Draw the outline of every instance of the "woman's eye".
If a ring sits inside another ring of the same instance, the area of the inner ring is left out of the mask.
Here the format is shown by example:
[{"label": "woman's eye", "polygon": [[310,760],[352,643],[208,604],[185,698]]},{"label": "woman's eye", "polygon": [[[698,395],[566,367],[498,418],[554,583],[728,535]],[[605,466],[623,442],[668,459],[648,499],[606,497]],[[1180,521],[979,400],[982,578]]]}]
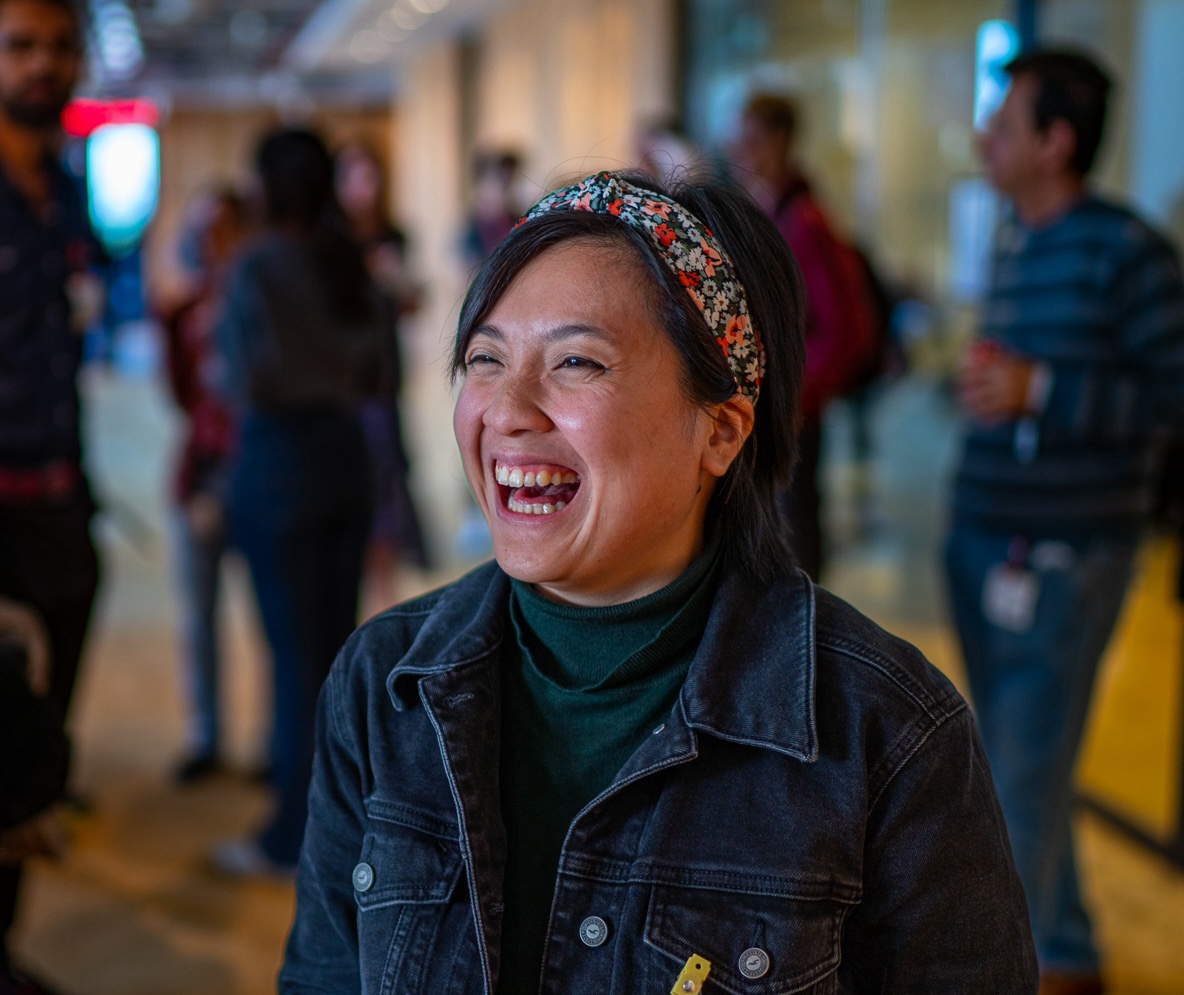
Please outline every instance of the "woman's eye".
[{"label": "woman's eye", "polygon": [[465,369],[471,369],[496,363],[496,361],[491,355],[480,353],[475,353],[465,358]]},{"label": "woman's eye", "polygon": [[599,370],[606,369],[603,365],[595,361],[585,357],[575,356],[567,356],[559,363],[559,368],[564,369]]}]

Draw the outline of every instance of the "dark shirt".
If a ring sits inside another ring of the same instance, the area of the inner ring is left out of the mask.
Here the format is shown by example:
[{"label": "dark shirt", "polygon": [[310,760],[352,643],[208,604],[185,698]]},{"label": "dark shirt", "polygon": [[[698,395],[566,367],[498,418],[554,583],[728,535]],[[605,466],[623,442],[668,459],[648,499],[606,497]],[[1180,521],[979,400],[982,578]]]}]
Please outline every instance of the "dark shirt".
[{"label": "dark shirt", "polygon": [[79,402],[75,379],[81,359],[81,337],[73,328],[67,286],[72,275],[84,273],[98,253],[78,188],[57,162],[48,163],[50,183],[49,204],[41,216],[0,166],[0,467],[31,467],[57,460],[80,461]]},{"label": "dark shirt", "polygon": [[551,603],[525,584],[514,581],[509,605],[519,653],[503,670],[502,810],[507,840],[500,992],[534,992],[538,988],[548,922],[560,855],[568,827],[583,807],[606,788],[637,747],[666,720],[684,680],[710,609],[718,543],[711,544],[674,582],[644,598],[618,605],[590,608]]},{"label": "dark shirt", "polygon": [[1033,231],[1013,219],[1000,229],[993,260],[991,282],[982,317],[981,336],[1026,357],[1048,364],[1052,378],[1047,400],[1037,417],[993,426],[970,424],[953,495],[956,518],[1003,531],[1075,534],[1134,530],[1146,517],[1153,502],[1157,465],[1157,432],[1184,426],[1184,285],[1176,252],[1164,239],[1124,207],[1088,196],[1051,225]]},{"label": "dark shirt", "polygon": [[345,320],[334,311],[323,270],[311,243],[275,233],[267,235],[240,257],[229,276],[224,309],[215,333],[221,367],[219,387],[237,409],[276,413],[303,409],[348,408],[379,391],[392,374],[384,342],[390,337],[389,313],[375,293],[371,313],[356,320]]}]

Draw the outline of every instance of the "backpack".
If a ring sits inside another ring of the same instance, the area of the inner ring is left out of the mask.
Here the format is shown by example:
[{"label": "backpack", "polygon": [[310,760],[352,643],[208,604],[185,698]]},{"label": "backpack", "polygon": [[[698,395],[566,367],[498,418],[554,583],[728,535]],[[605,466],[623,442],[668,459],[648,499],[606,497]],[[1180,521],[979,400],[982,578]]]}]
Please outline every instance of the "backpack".
[{"label": "backpack", "polygon": [[[828,344],[827,359],[821,367],[810,362],[810,341],[814,333],[807,327],[807,361],[806,406],[822,407],[830,399],[850,393],[866,385],[883,370],[891,309],[887,293],[866,256],[835,232],[825,213],[812,195],[804,180],[796,180],[783,192],[772,217],[781,229],[791,208],[797,212],[796,223],[809,231],[816,259],[797,261],[802,268],[816,275],[824,270],[831,285],[831,297],[839,313],[833,316],[841,330],[842,342]],[[809,297],[810,282],[807,276],[805,289]],[[818,378],[811,384],[810,376]]]},{"label": "backpack", "polygon": [[899,374],[904,365],[904,357],[893,333],[892,326],[893,315],[900,298],[882,277],[867,251],[855,243],[852,248],[862,268],[865,291],[871,312],[872,336],[866,354],[866,362],[861,372],[857,373],[843,396],[860,393],[865,390],[878,380],[890,374]]}]

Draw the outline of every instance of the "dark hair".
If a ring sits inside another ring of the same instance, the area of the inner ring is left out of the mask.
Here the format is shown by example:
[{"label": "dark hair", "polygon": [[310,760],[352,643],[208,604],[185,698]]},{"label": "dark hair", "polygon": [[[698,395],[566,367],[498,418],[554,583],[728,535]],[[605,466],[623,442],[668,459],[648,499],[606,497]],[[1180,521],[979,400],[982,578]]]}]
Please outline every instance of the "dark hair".
[{"label": "dark hair", "polygon": [[[79,42],[82,43],[82,15],[80,5],[74,0],[34,0],[37,2],[60,9],[65,12],[72,18],[79,30]],[[0,0],[0,8],[2,8],[8,0]]]},{"label": "dark hair", "polygon": [[1080,52],[1069,50],[1036,50],[1019,56],[1003,67],[1011,77],[1030,76],[1036,81],[1037,89],[1033,105],[1035,124],[1038,130],[1046,131],[1055,119],[1064,120],[1072,129],[1076,139],[1074,153],[1069,165],[1080,176],[1084,177],[1092,168],[1103,134],[1108,97],[1112,84],[1110,77],[1092,58]]},{"label": "dark hair", "polygon": [[[643,175],[627,174],[628,182],[676,200],[704,223],[730,257],[747,297],[750,319],[764,342],[766,365],[752,433],[715,491],[708,507],[707,523],[719,529],[726,563],[767,584],[792,569],[794,559],[778,507],[777,491],[789,485],[797,448],[797,414],[804,356],[803,334],[804,294],[797,266],[782,237],[752,200],[738,189],[711,184],[675,183],[667,187]],[[691,403],[705,407],[729,400],[738,391],[731,371],[699,312],[651,240],[641,231],[608,215],[562,209],[540,216],[514,228],[476,272],[462,307],[452,358],[452,378],[464,373],[464,353],[471,335],[493,309],[520,270],[548,249],[571,240],[582,239],[625,248],[642,262],[649,277],[657,320],[681,357],[683,393]]]},{"label": "dark hair", "polygon": [[522,157],[516,150],[506,149],[479,151],[475,154],[473,162],[474,176],[480,178],[492,172],[496,172],[508,178],[513,176],[522,166]]},{"label": "dark hair", "polygon": [[680,118],[675,114],[655,116],[644,121],[639,129],[640,133],[645,135],[662,136],[672,136],[689,143],[690,140]]},{"label": "dark hair", "polygon": [[234,187],[228,184],[219,184],[212,187],[209,192],[210,197],[220,208],[224,208],[236,222],[245,223],[249,220],[249,213],[247,203],[241,193]]},{"label": "dark hair", "polygon": [[345,321],[366,318],[372,311],[371,285],[362,249],[349,232],[348,225],[334,192],[334,162],[326,146],[318,134],[302,129],[286,128],[272,132],[261,141],[256,158],[257,170],[262,181],[266,219],[270,225],[287,227],[311,238],[319,268],[323,274],[332,310]]},{"label": "dark hair", "polygon": [[[59,10],[66,14],[72,21],[74,30],[75,53],[80,56],[85,55],[86,43],[86,33],[83,21],[83,9],[76,0],[35,0],[33,1]],[[6,4],[12,0],[0,0],[0,12]]]},{"label": "dark hair", "polygon": [[741,116],[755,119],[766,131],[782,134],[790,141],[796,136],[799,120],[799,111],[796,103],[787,97],[770,93],[756,93],[748,99]]},{"label": "dark hair", "polygon": [[[224,211],[235,224],[245,229],[249,220],[248,208],[245,200],[235,188],[226,184],[216,184],[208,187],[194,197],[187,212],[187,217],[178,241],[178,255],[185,266],[196,273],[206,270],[214,261],[210,255],[206,238],[219,211]],[[193,209],[199,205],[206,209],[199,211]]]}]

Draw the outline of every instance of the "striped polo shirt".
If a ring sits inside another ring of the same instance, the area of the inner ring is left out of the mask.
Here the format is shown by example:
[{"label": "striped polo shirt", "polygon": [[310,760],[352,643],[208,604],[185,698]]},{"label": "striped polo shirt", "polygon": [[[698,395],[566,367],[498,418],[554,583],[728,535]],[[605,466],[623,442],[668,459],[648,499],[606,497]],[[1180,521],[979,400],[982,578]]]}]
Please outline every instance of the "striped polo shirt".
[{"label": "striped polo shirt", "polygon": [[1145,518],[1153,502],[1160,444],[1166,432],[1184,427],[1184,291],[1178,257],[1169,242],[1125,208],[1090,195],[1054,222],[1040,229],[1029,229],[1013,219],[1004,223],[997,236],[990,287],[983,311],[981,336],[1047,365],[1053,377],[1042,409],[1033,416],[991,427],[969,423],[954,489],[954,519],[993,529],[1047,535],[1134,530]]}]

